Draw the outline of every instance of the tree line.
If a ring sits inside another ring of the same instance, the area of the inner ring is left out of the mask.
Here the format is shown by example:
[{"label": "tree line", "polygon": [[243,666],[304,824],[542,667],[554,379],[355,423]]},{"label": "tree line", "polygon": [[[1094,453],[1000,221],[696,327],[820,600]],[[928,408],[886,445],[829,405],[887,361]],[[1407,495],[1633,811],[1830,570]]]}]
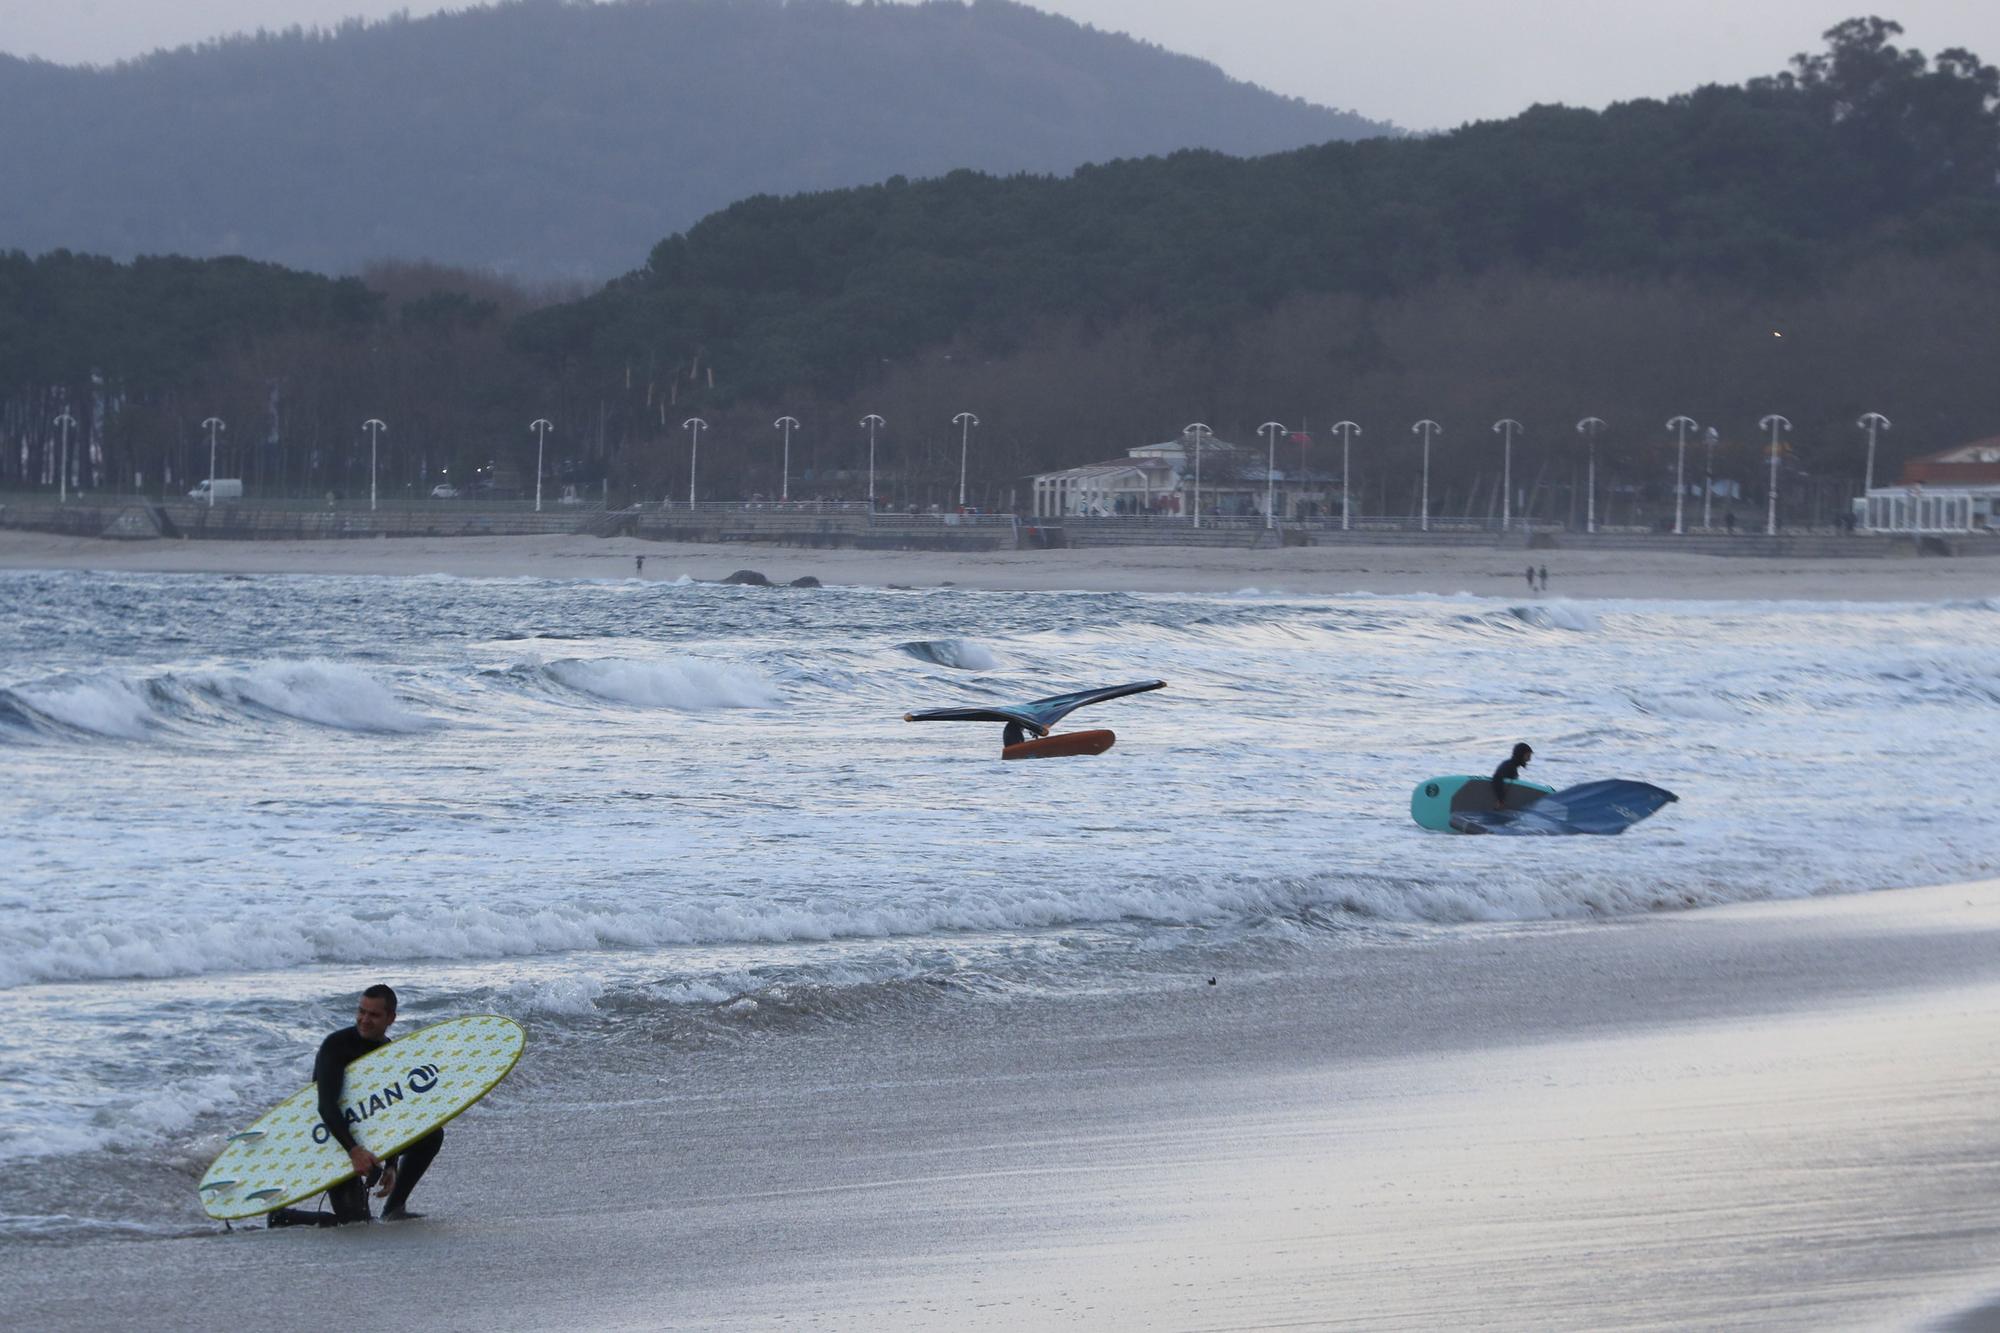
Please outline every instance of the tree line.
[{"label": "tree line", "polygon": [[867,452],[863,415],[881,415],[878,490],[901,504],[955,498],[961,410],[979,414],[969,464],[977,504],[1024,502],[1027,475],[1119,455],[1199,420],[1249,447],[1261,422],[1281,419],[1322,442],[1284,464],[1321,470],[1331,421],[1362,422],[1361,487],[1403,513],[1420,463],[1411,422],[1436,419],[1440,507],[1493,493],[1499,417],[1524,421],[1515,474],[1552,483],[1579,465],[1578,418],[1601,416],[1604,484],[1657,492],[1670,476],[1669,418],[1684,414],[1719,431],[1718,469],[1761,489],[1760,418],[1780,412],[1794,423],[1786,495],[1859,486],[1865,412],[1891,417],[1878,477],[1905,456],[2000,432],[1999,332],[1989,316],[2000,256],[2000,73],[1960,50],[1929,58],[1895,46],[1896,25],[1868,18],[1842,24],[1780,76],[1593,112],[1549,108],[1431,138],[1342,143],[1248,160],[1201,152],[1110,163],[1060,178],[971,174],[739,203],[658,244],[644,267],[586,296],[526,292],[495,279],[408,264],[341,281],[236,261],[144,260],[127,266],[70,255],[0,258],[0,486],[52,484],[50,419],[63,408],[92,420],[91,487],[180,485],[208,415],[227,418],[234,467],[258,488],[296,494],[366,490],[364,419],[385,419],[385,485],[411,490],[488,465],[530,474],[533,418],[552,419],[550,476],[638,498],[686,495],[690,417],[705,420],[699,485],[715,497],[780,491],[778,415],[794,416],[792,494],[859,497]]}]

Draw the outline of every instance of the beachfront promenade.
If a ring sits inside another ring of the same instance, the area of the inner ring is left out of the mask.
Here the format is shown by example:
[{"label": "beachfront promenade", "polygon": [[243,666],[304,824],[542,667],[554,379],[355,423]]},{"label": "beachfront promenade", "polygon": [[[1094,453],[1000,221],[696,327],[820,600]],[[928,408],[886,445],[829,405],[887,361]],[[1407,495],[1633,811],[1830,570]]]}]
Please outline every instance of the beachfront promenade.
[{"label": "beachfront promenade", "polygon": [[1204,516],[1198,525],[1188,517],[1110,516],[1038,520],[1003,514],[869,510],[858,502],[715,501],[645,504],[610,510],[599,504],[548,505],[537,512],[529,502],[410,501],[371,509],[364,504],[249,499],[210,506],[193,500],[97,495],[61,501],[41,494],[0,498],[0,528],[119,540],[263,540],[580,535],[705,544],[737,542],[828,548],[977,551],[1136,546],[1260,549],[1288,546],[1422,546],[1497,549],[1656,550],[1720,556],[1867,557],[2000,554],[2000,534],[1980,533],[1916,537],[1785,528],[1775,535],[1718,529],[1677,534],[1635,527],[1584,532],[1549,523],[1517,524],[1502,532],[1494,521],[1433,518],[1427,528],[1414,516],[1354,516],[1344,528],[1339,517],[1267,521],[1262,517]]}]

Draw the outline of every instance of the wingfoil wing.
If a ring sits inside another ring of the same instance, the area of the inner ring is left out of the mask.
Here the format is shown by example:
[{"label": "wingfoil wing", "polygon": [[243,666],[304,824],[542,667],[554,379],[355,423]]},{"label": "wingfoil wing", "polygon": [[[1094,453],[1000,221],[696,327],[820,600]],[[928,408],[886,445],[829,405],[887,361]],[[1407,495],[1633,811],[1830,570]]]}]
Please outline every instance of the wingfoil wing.
[{"label": "wingfoil wing", "polygon": [[1647,783],[1613,778],[1581,784],[1550,795],[1519,809],[1455,812],[1450,819],[1451,828],[1463,833],[1487,833],[1507,835],[1565,835],[1572,834],[1617,835],[1679,798],[1674,793]]},{"label": "wingfoil wing", "polygon": [[974,707],[935,709],[905,714],[905,721],[962,721],[1017,722],[1044,734],[1064,717],[1079,708],[1127,695],[1161,689],[1167,683],[1162,680],[1149,680],[1120,685],[1070,692],[1009,707]]}]

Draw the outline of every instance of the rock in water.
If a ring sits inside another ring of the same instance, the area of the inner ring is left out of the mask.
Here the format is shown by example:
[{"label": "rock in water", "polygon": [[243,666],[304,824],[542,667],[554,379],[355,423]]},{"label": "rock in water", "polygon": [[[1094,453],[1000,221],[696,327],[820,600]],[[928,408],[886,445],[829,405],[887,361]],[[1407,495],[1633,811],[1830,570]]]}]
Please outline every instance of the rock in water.
[{"label": "rock in water", "polygon": [[769,579],[758,571],[742,569],[734,572],[722,581],[726,584],[763,587],[772,587]]},{"label": "rock in water", "polygon": [[819,588],[823,586],[820,580],[813,576],[807,575],[793,580],[789,586],[796,588]]}]

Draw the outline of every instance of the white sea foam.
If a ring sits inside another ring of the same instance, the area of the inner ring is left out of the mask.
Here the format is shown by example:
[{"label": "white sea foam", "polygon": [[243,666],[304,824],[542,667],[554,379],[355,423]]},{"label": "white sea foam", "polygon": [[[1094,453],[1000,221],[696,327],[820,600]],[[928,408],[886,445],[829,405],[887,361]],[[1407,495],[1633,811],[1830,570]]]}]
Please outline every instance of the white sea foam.
[{"label": "white sea foam", "polygon": [[753,668],[696,658],[658,661],[623,659],[568,659],[550,663],[545,669],[550,677],[570,689],[612,702],[690,712],[776,707],[783,699],[769,679]]}]

